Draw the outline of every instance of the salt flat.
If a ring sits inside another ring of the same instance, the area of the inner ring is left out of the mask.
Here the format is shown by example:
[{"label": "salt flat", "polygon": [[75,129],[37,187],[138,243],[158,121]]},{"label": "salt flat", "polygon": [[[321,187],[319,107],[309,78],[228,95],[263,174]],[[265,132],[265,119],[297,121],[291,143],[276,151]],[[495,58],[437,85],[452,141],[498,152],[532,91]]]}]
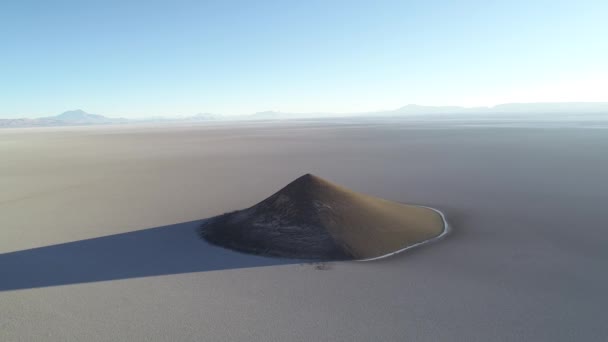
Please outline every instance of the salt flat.
[{"label": "salt flat", "polygon": [[[608,228],[606,221],[608,158],[608,131],[567,124],[480,125],[371,120],[330,120],[277,123],[221,124],[194,126],[134,126],[0,130],[0,341],[8,341],[434,341],[603,341],[608,335],[605,320],[608,248]],[[322,265],[244,255],[207,245],[194,233],[201,219],[252,205],[308,171],[360,192],[400,202],[428,205],[444,211],[454,231],[441,241],[377,262],[339,262]]]}]

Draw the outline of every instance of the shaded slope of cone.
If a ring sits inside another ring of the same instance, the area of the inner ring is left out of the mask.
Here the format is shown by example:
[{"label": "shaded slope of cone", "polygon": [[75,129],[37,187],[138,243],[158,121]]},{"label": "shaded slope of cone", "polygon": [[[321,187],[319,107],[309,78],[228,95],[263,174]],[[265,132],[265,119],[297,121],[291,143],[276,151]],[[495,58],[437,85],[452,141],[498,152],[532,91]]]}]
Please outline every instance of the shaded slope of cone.
[{"label": "shaded slope of cone", "polygon": [[208,220],[201,229],[201,236],[213,244],[244,252],[262,255],[307,259],[330,260],[365,259],[381,256],[437,236],[443,232],[443,221],[440,215],[430,209],[393,202],[358,193],[310,174],[306,174],[263,201],[250,208],[222,215]]}]

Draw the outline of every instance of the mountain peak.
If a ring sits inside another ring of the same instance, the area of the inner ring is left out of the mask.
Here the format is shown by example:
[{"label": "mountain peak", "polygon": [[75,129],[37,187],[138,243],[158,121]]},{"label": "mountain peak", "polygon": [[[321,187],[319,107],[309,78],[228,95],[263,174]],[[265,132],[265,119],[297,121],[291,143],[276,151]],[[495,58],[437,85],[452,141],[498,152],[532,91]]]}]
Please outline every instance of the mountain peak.
[{"label": "mountain peak", "polygon": [[81,109],[76,109],[74,110],[70,110],[63,113],[63,114],[67,113],[84,114],[90,114]]},{"label": "mountain peak", "polygon": [[339,192],[348,192],[349,190],[315,175],[310,173],[306,173],[288,184],[266,200],[268,201],[272,201],[276,198],[282,196],[287,196],[301,207],[312,205],[312,201],[323,201],[329,196],[333,196]]},{"label": "mountain peak", "polygon": [[77,109],[73,110],[66,111],[58,115],[59,116],[65,116],[82,115],[88,115],[90,114],[81,109]]},{"label": "mountain peak", "polygon": [[307,173],[299,177],[291,183],[289,184],[306,184],[323,182],[325,183],[329,183],[329,182],[317,176],[310,173]]},{"label": "mountain peak", "polygon": [[60,114],[55,117],[55,118],[65,120],[72,120],[93,119],[99,119],[104,118],[102,115],[92,114],[86,112],[80,109],[76,109],[76,110],[67,111]]}]

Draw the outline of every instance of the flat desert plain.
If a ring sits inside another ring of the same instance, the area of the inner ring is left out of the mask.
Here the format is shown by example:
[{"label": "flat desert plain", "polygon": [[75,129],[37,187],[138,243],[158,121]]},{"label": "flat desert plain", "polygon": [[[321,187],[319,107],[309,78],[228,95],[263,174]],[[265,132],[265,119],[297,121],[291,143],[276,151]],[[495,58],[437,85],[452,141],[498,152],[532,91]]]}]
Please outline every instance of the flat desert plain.
[{"label": "flat desert plain", "polygon": [[[1,130],[0,140],[0,341],[606,341],[608,334],[606,320],[608,277],[608,130],[602,127],[561,124],[478,124],[369,120],[343,120],[273,123],[240,123],[193,126],[118,126]],[[394,201],[434,207],[444,212],[453,229],[446,238],[383,260],[369,262],[310,263],[302,261],[251,256],[208,245],[196,235],[202,219],[254,205],[304,173],[312,173],[353,190]]]}]

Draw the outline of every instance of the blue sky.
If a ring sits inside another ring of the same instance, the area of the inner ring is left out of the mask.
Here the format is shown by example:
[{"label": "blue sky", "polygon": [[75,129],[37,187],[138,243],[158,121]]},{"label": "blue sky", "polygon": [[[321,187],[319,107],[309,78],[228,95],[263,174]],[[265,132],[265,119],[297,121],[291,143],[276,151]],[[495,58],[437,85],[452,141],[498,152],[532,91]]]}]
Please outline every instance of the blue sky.
[{"label": "blue sky", "polygon": [[40,116],[52,115],[74,108],[111,116],[189,115],[201,112],[240,114],[266,110],[293,112],[351,112],[396,108],[407,104],[476,106],[510,102],[565,101],[608,101],[608,1],[314,1],[192,1],[118,0],[92,1],[7,0],[0,2],[0,117]]}]

